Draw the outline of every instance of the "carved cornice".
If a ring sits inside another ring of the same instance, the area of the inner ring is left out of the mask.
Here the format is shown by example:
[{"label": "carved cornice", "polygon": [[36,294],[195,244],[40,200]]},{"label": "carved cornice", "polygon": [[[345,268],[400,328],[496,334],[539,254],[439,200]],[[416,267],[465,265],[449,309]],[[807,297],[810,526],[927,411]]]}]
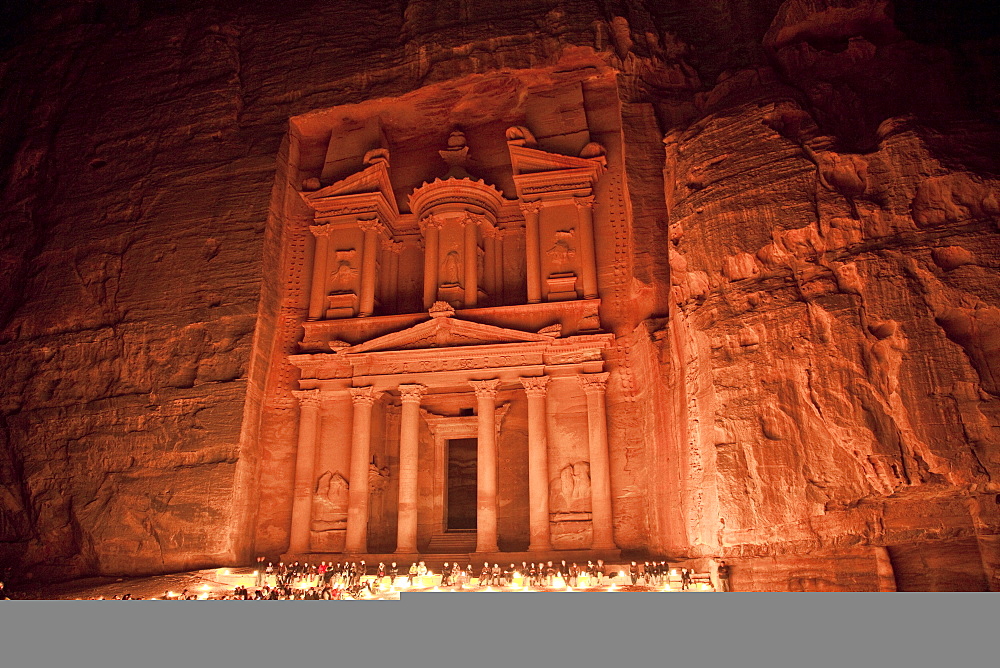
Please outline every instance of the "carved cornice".
[{"label": "carved cornice", "polygon": [[545,397],[547,390],[547,386],[551,377],[542,375],[544,376],[522,377],[519,379],[526,392],[527,397]]},{"label": "carved cornice", "polygon": [[319,408],[322,397],[321,391],[317,389],[312,389],[308,390],[293,390],[292,393],[299,402],[300,406],[304,408]]},{"label": "carved cornice", "polygon": [[487,380],[477,380],[469,381],[475,392],[477,399],[489,398],[490,399],[495,399],[497,394],[500,379],[491,379]]},{"label": "carved cornice", "polygon": [[399,386],[399,389],[402,403],[414,403],[419,404],[422,398],[427,391],[427,387],[420,384],[405,384]]},{"label": "carved cornice", "polygon": [[350,388],[353,405],[358,406],[363,405],[368,406],[372,406],[376,400],[380,398],[384,391],[376,391],[373,386],[358,387]]},{"label": "carved cornice", "polygon": [[609,376],[609,372],[602,372],[598,373],[586,373],[575,376],[577,380],[586,394],[603,394],[606,389],[606,384]]}]

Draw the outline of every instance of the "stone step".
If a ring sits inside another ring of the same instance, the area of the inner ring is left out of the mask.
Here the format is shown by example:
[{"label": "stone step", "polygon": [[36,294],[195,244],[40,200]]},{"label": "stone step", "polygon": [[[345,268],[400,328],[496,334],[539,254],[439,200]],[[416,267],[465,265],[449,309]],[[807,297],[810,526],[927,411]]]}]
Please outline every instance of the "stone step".
[{"label": "stone step", "polygon": [[476,545],[476,535],[473,531],[469,533],[446,533],[433,535],[428,545],[427,552],[438,554],[451,553],[458,554],[467,553],[475,551]]}]

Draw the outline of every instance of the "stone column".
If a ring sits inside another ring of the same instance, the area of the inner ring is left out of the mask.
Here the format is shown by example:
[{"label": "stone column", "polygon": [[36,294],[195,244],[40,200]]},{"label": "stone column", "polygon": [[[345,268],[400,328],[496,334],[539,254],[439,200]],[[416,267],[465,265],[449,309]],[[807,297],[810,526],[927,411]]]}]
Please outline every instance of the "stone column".
[{"label": "stone column", "polygon": [[610,472],[605,395],[608,372],[581,374],[576,376],[582,387],[587,399],[592,510],[593,538],[592,549],[614,549],[611,491],[610,486]]},{"label": "stone column", "polygon": [[310,549],[311,516],[318,429],[320,413],[320,390],[315,390],[292,391],[294,396],[299,400],[300,409],[292,510],[290,533],[289,552],[296,554],[308,553]]},{"label": "stone column", "polygon": [[578,218],[580,227],[581,275],[584,294],[585,299],[593,299],[598,297],[596,265],[595,242],[593,224],[593,214],[594,196],[573,198],[578,210]]},{"label": "stone column", "polygon": [[550,530],[549,487],[547,444],[546,393],[549,376],[521,377],[520,382],[524,386],[528,400],[528,446],[529,522],[529,551],[551,551]]},{"label": "stone column", "polygon": [[418,470],[420,401],[426,390],[425,386],[417,384],[399,385],[401,397],[398,506],[397,537],[396,554],[412,554],[417,552],[418,488]]},{"label": "stone column", "polygon": [[489,295],[489,304],[496,307],[500,302],[498,298],[498,287],[496,281],[496,243],[497,231],[491,226],[484,227],[484,241],[485,251],[484,274],[482,278],[483,283]]},{"label": "stone column", "polygon": [[496,306],[505,305],[505,283],[504,260],[504,243],[505,231],[496,227],[495,260],[495,281],[497,297],[495,303]]},{"label": "stone column", "polygon": [[500,379],[470,381],[477,398],[478,429],[477,470],[477,552],[498,552],[497,535],[497,462],[495,400]]},{"label": "stone column", "polygon": [[424,286],[423,293],[424,309],[428,311],[437,299],[437,293],[439,281],[439,231],[441,227],[440,221],[432,216],[428,216],[421,224],[424,234]]},{"label": "stone column", "polygon": [[386,237],[381,237],[380,244],[382,263],[378,276],[380,300],[383,312],[395,313],[393,301],[397,292],[397,272],[395,259],[398,251],[398,243]]},{"label": "stone column", "polygon": [[361,272],[360,300],[358,317],[370,316],[374,313],[376,268],[379,236],[381,227],[377,219],[358,220],[359,227],[363,230],[364,234]]},{"label": "stone column", "polygon": [[542,205],[539,201],[521,202],[521,208],[525,218],[525,237],[527,286],[528,303],[539,303],[541,299],[541,270],[539,236],[539,219]]},{"label": "stone column", "polygon": [[368,480],[369,470],[372,407],[382,393],[371,386],[351,388],[352,401],[354,406],[353,414],[352,439],[345,552],[352,553],[363,553],[367,551],[367,533],[369,490]]},{"label": "stone column", "polygon": [[478,223],[475,217],[467,216],[463,222],[464,228],[464,308],[473,308],[477,305],[478,297],[478,240],[477,235]]},{"label": "stone column", "polygon": [[327,278],[330,227],[326,225],[310,225],[310,230],[315,237],[312,282],[310,288],[308,319],[313,320],[322,319],[326,312]]}]

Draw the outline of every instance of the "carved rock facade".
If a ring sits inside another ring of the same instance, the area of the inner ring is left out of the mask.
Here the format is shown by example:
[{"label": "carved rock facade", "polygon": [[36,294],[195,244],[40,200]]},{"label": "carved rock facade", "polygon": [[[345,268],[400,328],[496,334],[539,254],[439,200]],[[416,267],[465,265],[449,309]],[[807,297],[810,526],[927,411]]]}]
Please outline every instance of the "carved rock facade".
[{"label": "carved rock facade", "polygon": [[[248,561],[256,553],[342,551],[426,548],[440,526],[447,439],[491,441],[496,463],[493,515],[498,550],[610,547],[692,558],[727,557],[736,589],[1000,589],[999,282],[997,129],[988,108],[998,96],[987,49],[969,35],[963,72],[951,51],[924,38],[908,3],[862,2],[783,2],[775,12],[760,3],[623,3],[622,16],[598,16],[584,5],[472,4],[454,16],[420,0],[390,9],[313,5],[275,19],[265,11],[209,9],[184,15],[56,16],[29,33],[4,70],[4,161],[0,415],[0,558],[24,576],[152,572]],[[598,456],[598,415],[606,418],[606,464]],[[314,49],[297,48],[304,34],[317,35]]]}]

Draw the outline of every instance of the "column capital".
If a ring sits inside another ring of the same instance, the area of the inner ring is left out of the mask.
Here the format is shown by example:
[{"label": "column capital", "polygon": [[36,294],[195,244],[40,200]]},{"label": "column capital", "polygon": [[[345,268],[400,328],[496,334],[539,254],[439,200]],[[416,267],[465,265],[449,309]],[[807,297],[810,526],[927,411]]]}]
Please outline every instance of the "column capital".
[{"label": "column capital", "polygon": [[528,397],[544,397],[546,393],[548,383],[551,377],[544,375],[541,376],[523,377],[519,379],[526,392]]},{"label": "column capital", "polygon": [[487,216],[470,212],[466,212],[466,215],[462,218],[461,223],[463,226],[471,224],[478,225],[491,222]]},{"label": "column capital", "polygon": [[292,393],[299,402],[301,407],[318,408],[322,397],[322,392],[318,389],[312,389],[308,390],[293,390]]},{"label": "column capital", "polygon": [[309,227],[310,232],[316,237],[328,237],[333,231],[333,226],[328,223],[311,225]]},{"label": "column capital", "polygon": [[405,384],[399,385],[399,389],[402,403],[414,403],[419,404],[427,390],[426,386],[419,384]]},{"label": "column capital", "polygon": [[432,214],[427,216],[426,216],[419,221],[419,227],[422,233],[426,234],[429,229],[436,229],[440,230],[443,226],[443,222],[440,217]]},{"label": "column capital", "polygon": [[588,195],[590,196],[574,197],[574,204],[579,208],[583,208],[592,209],[594,205],[595,199],[594,195]]},{"label": "column capital", "polygon": [[576,378],[585,393],[590,394],[603,394],[606,388],[606,384],[609,376],[609,372],[601,372],[599,373],[586,373],[577,375]]},{"label": "column capital", "polygon": [[353,403],[355,406],[362,405],[372,406],[374,403],[383,393],[382,391],[376,391],[373,386],[366,386],[362,387],[356,387],[350,388]]},{"label": "column capital", "polygon": [[488,380],[477,380],[469,381],[470,385],[472,386],[478,399],[486,398],[495,399],[497,393],[497,389],[500,383],[500,379],[492,379]]},{"label": "column capital", "polygon": [[523,201],[519,203],[521,209],[523,214],[536,214],[540,212],[542,207],[542,202],[538,200],[531,201]]},{"label": "column capital", "polygon": [[396,241],[389,237],[383,236],[380,240],[380,245],[383,251],[398,254],[402,251],[402,242]]},{"label": "column capital", "polygon": [[383,226],[377,217],[374,218],[358,219],[357,223],[360,229],[365,232],[372,231],[377,232],[381,231]]}]

